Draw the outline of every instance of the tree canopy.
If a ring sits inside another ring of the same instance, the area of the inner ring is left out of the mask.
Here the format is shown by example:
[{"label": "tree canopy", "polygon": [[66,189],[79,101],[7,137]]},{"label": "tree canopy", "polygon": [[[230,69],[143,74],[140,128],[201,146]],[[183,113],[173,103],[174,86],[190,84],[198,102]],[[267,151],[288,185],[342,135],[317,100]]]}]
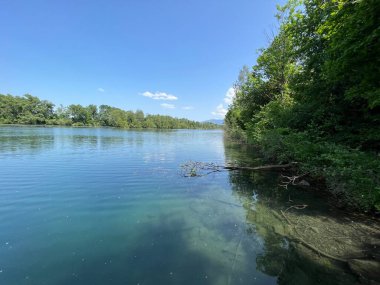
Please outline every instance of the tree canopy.
[{"label": "tree canopy", "polygon": [[380,165],[377,154],[380,150],[380,2],[376,0],[309,0],[299,1],[291,0],[286,4],[278,9],[279,29],[267,48],[261,50],[256,64],[249,70],[244,68],[235,87],[237,95],[226,116],[226,125],[231,135],[261,146],[268,158],[275,160],[298,160],[311,170],[319,169],[332,188],[356,204],[364,207],[378,203],[380,208]]}]

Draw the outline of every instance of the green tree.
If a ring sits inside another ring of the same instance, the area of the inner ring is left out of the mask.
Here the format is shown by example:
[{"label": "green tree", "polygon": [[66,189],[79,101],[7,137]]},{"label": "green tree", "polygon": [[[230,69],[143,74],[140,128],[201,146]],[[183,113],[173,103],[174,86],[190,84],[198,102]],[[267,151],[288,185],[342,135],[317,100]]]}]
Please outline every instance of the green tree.
[{"label": "green tree", "polygon": [[257,145],[265,158],[281,162],[288,161],[301,161],[303,170],[324,177],[329,190],[347,205],[363,209],[374,207],[380,208],[380,163],[376,154],[380,149],[380,31],[379,23],[380,15],[380,2],[373,0],[348,1],[344,0],[306,0],[301,2],[292,0],[279,9],[278,17],[280,21],[279,31],[266,49],[262,49],[256,63],[248,74],[243,70],[236,85],[237,95],[226,116],[227,131],[234,136],[238,136]]}]

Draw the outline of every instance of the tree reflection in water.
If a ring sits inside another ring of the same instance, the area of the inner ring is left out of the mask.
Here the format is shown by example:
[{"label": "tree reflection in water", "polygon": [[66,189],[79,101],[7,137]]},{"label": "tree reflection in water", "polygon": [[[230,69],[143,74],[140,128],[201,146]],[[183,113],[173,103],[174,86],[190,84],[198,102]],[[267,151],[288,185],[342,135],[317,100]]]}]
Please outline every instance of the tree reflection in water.
[{"label": "tree reflection in water", "polygon": [[[257,236],[262,237],[264,251],[256,255],[256,269],[268,275],[278,278],[278,284],[355,284],[358,280],[348,269],[345,265],[320,256],[302,245],[292,241],[288,226],[281,215],[280,210],[285,208],[292,204],[307,204],[311,208],[316,207],[321,208],[326,207],[320,198],[313,193],[306,191],[294,192],[294,189],[285,189],[278,186],[279,174],[274,172],[230,171],[229,178],[233,193],[240,201],[246,213],[246,222],[248,226],[247,233],[257,240]],[[237,162],[241,165],[258,165],[262,163],[252,147],[225,142],[225,149],[226,163]]]}]

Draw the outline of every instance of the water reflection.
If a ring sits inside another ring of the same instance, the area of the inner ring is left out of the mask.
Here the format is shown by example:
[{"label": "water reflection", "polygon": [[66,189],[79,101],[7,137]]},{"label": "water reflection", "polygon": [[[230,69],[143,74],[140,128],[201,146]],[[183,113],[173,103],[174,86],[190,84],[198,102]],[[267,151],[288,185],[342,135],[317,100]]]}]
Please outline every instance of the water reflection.
[{"label": "water reflection", "polygon": [[[145,136],[143,131],[132,131],[126,132],[122,130],[112,129],[97,129],[53,127],[0,126],[0,155],[29,154],[37,154],[41,152],[48,152],[52,150],[58,151],[65,149],[107,150],[120,147],[142,147],[143,145]],[[156,134],[157,140],[161,137]]]},{"label": "water reflection", "polygon": [[10,155],[26,153],[35,154],[43,150],[49,150],[54,148],[55,138],[53,134],[49,131],[39,132],[36,133],[34,128],[27,129],[19,127],[0,127],[0,156],[10,154]]},{"label": "water reflection", "polygon": [[[148,140],[151,147],[155,147],[162,146],[168,154],[171,152],[166,149],[172,146],[174,141],[183,143],[184,146],[191,144],[195,138],[207,138],[214,133],[180,130],[124,130],[109,128],[77,128],[55,127],[25,126],[8,126],[4,125],[0,127],[0,154],[12,153],[35,154],[52,150],[58,151],[65,149],[107,150],[125,147],[143,147],[145,142]],[[218,139],[212,142],[217,150],[223,151],[223,143]],[[217,138],[221,133],[215,132]]]},{"label": "water reflection", "polygon": [[[311,193],[305,192],[294,193],[291,189],[285,189],[278,186],[279,176],[274,172],[254,172],[230,171],[229,177],[233,193],[241,203],[246,213],[246,223],[251,226],[246,233],[253,236],[258,235],[263,239],[263,251],[256,256],[256,270],[277,278],[277,284],[356,284],[356,277],[351,274],[345,266],[322,257],[298,243],[291,242],[288,226],[279,212],[291,204],[305,204],[317,207],[324,207],[320,199]],[[235,144],[226,141],[225,148],[226,161],[241,161],[246,164],[257,165],[258,160],[249,161],[249,157],[256,157],[253,154],[255,150],[251,148],[241,149]]]}]

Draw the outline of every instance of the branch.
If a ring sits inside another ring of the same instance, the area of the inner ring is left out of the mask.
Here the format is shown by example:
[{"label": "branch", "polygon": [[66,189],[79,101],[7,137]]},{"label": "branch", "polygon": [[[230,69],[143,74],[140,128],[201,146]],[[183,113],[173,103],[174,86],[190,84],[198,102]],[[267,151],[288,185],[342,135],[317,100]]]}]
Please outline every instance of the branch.
[{"label": "branch", "polygon": [[267,170],[282,170],[290,168],[297,164],[296,162],[291,163],[287,164],[273,165],[266,165],[254,167],[244,166],[219,165],[214,163],[210,163],[196,162],[190,161],[181,165],[184,177],[199,177],[208,175],[212,173],[225,171],[236,170],[264,171]]},{"label": "branch", "polygon": [[293,231],[294,231],[295,235],[293,235],[293,239],[303,244],[310,249],[323,256],[331,259],[345,263],[347,263],[347,260],[342,258],[331,255],[325,252],[320,250],[311,244],[302,239],[296,228],[286,215],[284,211],[280,210],[281,213]]},{"label": "branch", "polygon": [[298,163],[295,162],[287,164],[271,165],[267,165],[254,167],[236,166],[224,166],[224,169],[231,170],[254,170],[252,171],[259,170],[268,170],[281,169],[279,170],[290,168],[297,164]]},{"label": "branch", "polygon": [[299,182],[296,181],[308,175],[310,173],[304,173],[304,174],[296,176],[286,176],[281,174],[282,180],[279,186],[284,187],[286,190],[288,186],[289,185],[300,185],[301,181]]}]

